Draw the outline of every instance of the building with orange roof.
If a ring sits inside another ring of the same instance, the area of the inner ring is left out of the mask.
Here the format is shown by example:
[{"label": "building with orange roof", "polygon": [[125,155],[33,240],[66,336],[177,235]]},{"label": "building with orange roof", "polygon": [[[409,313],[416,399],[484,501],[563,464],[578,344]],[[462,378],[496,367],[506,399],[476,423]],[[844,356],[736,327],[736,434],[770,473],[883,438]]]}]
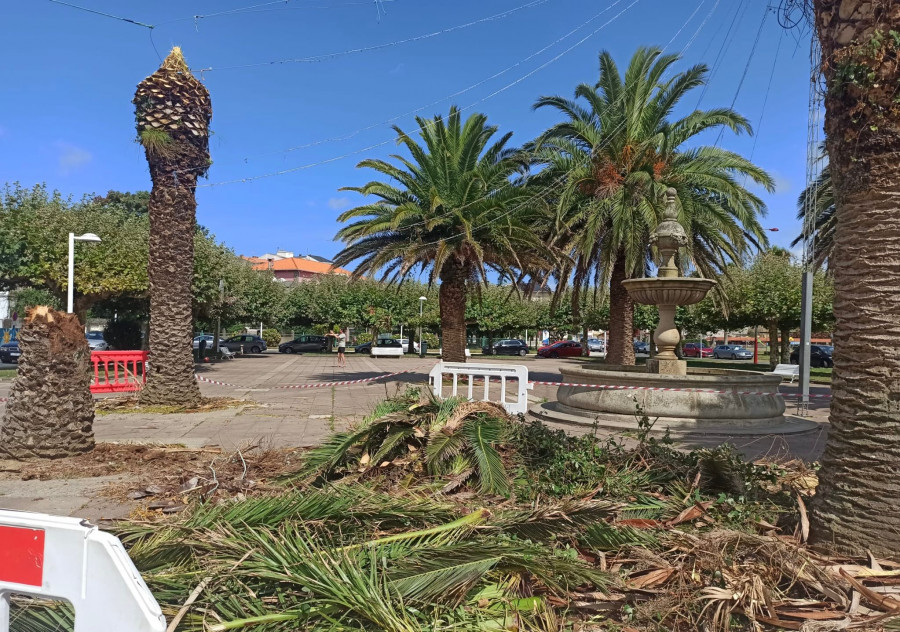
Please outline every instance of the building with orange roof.
[{"label": "building with orange roof", "polygon": [[254,269],[261,270],[272,270],[276,280],[285,283],[296,283],[308,281],[320,275],[335,274],[345,276],[351,276],[351,271],[334,266],[331,262],[321,257],[309,256],[295,256],[291,253],[280,251],[275,255],[264,255],[260,257],[243,257],[252,264]]}]

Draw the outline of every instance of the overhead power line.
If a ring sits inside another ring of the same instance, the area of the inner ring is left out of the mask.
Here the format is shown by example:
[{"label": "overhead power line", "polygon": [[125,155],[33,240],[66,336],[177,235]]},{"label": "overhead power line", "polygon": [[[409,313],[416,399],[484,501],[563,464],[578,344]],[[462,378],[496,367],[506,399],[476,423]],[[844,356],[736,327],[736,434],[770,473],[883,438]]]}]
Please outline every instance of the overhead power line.
[{"label": "overhead power line", "polygon": [[50,2],[94,14],[128,23],[150,29],[155,28],[154,25],[145,23],[128,18],[107,13],[93,9],[73,4],[59,0],[49,0]]},{"label": "overhead power line", "polygon": [[537,50],[526,57],[507,67],[477,82],[439,99],[387,119],[339,136],[329,137],[279,150],[255,154],[245,157],[244,161],[257,157],[282,153],[288,153],[308,148],[330,142],[338,142],[350,139],[360,134],[373,129],[386,126],[414,114],[467,93],[509,72],[526,63],[569,38],[579,31],[583,29],[624,0],[615,0],[614,2],[585,21],[550,43]]},{"label": "overhead power line", "polygon": [[[741,90],[756,52],[763,28],[770,11],[768,5],[764,10],[755,38],[752,45],[743,71],[730,106],[733,110]],[[713,146],[718,146],[724,132],[724,128],[721,128]]]},{"label": "overhead power line", "polygon": [[197,70],[201,72],[210,72],[216,70],[227,70],[251,68],[265,66],[298,63],[315,63],[350,55],[379,50],[432,38],[488,22],[503,19],[520,11],[547,3],[552,0],[532,0],[525,4],[499,13],[462,24],[420,35],[391,42],[330,53],[306,57],[290,58],[269,61],[218,67],[208,67]]},{"label": "overhead power line", "polygon": [[[499,89],[467,106],[460,108],[461,112],[472,108],[518,84],[554,63],[595,35],[622,15],[641,0],[632,0],[632,2],[609,20],[580,40],[551,59]],[[239,178],[213,183],[201,184],[197,187],[210,187],[236,183],[241,183],[288,174],[333,162],[392,143],[395,139],[390,139],[376,144],[335,157],[321,161],[250,177]],[[623,0],[616,0],[617,4]]]}]

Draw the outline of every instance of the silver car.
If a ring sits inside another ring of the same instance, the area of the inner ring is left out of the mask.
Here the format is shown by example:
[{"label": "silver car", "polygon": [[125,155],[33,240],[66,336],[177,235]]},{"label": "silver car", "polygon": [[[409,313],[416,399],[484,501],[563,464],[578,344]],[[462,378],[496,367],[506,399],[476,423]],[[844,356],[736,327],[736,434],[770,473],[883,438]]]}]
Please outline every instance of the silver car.
[{"label": "silver car", "polygon": [[713,351],[713,357],[717,359],[730,359],[734,360],[743,359],[753,359],[753,352],[739,345],[717,345]]},{"label": "silver car", "polygon": [[108,345],[103,336],[102,332],[94,331],[96,332],[86,332],[86,338],[91,351],[104,351],[109,349]]}]

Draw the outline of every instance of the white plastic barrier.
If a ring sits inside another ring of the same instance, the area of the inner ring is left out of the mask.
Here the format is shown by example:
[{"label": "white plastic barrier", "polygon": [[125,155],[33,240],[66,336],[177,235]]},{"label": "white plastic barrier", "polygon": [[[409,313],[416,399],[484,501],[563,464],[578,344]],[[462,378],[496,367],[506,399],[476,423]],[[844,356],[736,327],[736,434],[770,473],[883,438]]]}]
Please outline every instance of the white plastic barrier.
[{"label": "white plastic barrier", "polygon": [[0,510],[0,632],[9,632],[9,604],[12,593],[54,600],[66,600],[73,606],[75,615],[74,632],[96,632],[102,630],[129,632],[165,632],[166,622],[159,606],[117,538],[82,520],[35,513]]},{"label": "white plastic barrier", "polygon": [[[492,378],[499,387],[499,402],[511,414],[523,414],[527,412],[528,406],[527,391],[534,386],[528,382],[528,368],[520,365],[463,363],[440,362],[434,366],[429,375],[430,385],[436,397],[441,398],[460,395],[459,382],[460,376],[468,376],[465,396],[471,401],[475,399],[475,378],[484,379],[480,401],[497,401],[490,398],[490,389]],[[511,378],[516,379],[516,401],[507,402],[506,381]],[[443,380],[445,375],[452,375],[452,383],[450,392],[445,394]]]}]

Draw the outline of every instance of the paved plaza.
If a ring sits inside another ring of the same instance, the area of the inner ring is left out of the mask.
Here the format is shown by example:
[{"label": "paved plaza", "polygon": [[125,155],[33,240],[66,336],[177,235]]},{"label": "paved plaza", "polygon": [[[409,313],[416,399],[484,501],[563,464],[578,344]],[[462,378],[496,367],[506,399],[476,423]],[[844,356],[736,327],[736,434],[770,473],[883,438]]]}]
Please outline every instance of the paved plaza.
[{"label": "paved plaza", "polygon": [[[97,442],[179,444],[189,447],[217,446],[229,451],[254,443],[270,447],[316,446],[331,432],[362,420],[379,400],[412,386],[426,384],[428,373],[438,360],[433,357],[376,358],[348,353],[346,368],[337,368],[335,355],[285,355],[266,353],[197,367],[200,377],[227,385],[200,381],[204,396],[240,399],[247,403],[216,411],[175,414],[135,413],[98,414],[94,427]],[[61,481],[0,480],[0,507],[95,517],[121,514],[114,503],[98,497],[100,488],[119,479],[73,479]],[[794,456],[813,461],[821,455],[827,431],[828,399],[816,399],[811,407],[811,419],[819,424],[819,431],[791,437],[732,438],[732,442],[751,459],[766,455]],[[532,381],[560,381],[559,365],[572,360],[549,360],[532,357],[523,358],[492,358],[488,361],[527,365]],[[284,387],[358,380],[399,372],[404,372],[382,380],[356,384],[310,388],[288,388]],[[534,402],[555,399],[556,387],[536,384],[529,397]],[[710,437],[708,441],[700,440],[683,447],[712,447],[722,442],[722,437]],[[7,397],[13,380],[0,381],[0,398]],[[592,430],[583,426],[557,426],[569,432],[584,433]],[[796,386],[783,385],[782,393],[796,393]],[[814,387],[815,394],[829,393],[828,387]],[[795,412],[794,400],[788,399],[788,413]],[[0,402],[0,415],[6,405]]]}]

